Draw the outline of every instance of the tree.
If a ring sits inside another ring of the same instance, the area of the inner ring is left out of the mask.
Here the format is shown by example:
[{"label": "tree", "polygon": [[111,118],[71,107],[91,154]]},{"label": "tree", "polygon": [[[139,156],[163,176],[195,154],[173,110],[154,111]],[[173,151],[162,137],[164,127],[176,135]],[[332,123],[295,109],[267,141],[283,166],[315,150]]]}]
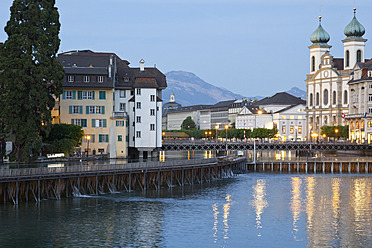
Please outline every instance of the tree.
[{"label": "tree", "polygon": [[75,147],[81,146],[81,139],[83,138],[84,134],[81,126],[70,124],[55,124],[51,126],[51,131],[47,134],[43,134],[43,142],[48,143],[49,145],[47,150],[51,153],[55,153],[62,152],[66,154],[71,154]]},{"label": "tree", "polygon": [[326,135],[326,137],[331,137],[339,139],[339,138],[343,138],[348,139],[349,137],[349,126],[342,126],[338,125],[340,126],[322,126],[321,129],[321,135]]},{"label": "tree", "polygon": [[43,132],[48,132],[49,125],[45,125],[51,121],[51,111],[55,104],[55,100],[62,92],[62,81],[64,77],[64,71],[62,66],[56,58],[60,43],[59,35],[60,27],[58,10],[55,6],[55,0],[15,0],[10,8],[11,16],[5,28],[8,38],[0,48],[0,97],[0,123],[5,127],[5,132],[14,136],[14,154],[17,161],[28,161],[34,159],[41,149],[42,140],[39,134]]},{"label": "tree", "polygon": [[191,116],[189,116],[182,122],[181,129],[183,130],[187,130],[196,129],[196,125],[194,121],[192,120]]}]

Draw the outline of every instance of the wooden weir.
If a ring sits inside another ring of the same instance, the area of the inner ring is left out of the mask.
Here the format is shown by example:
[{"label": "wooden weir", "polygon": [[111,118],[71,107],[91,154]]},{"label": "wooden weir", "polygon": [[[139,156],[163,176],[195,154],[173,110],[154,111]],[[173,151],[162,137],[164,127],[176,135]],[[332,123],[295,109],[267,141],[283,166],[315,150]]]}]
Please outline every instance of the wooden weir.
[{"label": "wooden weir", "polygon": [[159,189],[162,187],[169,187],[189,185],[196,183],[200,184],[227,177],[246,171],[246,158],[215,158],[213,159],[187,160],[160,162],[149,162],[107,165],[93,165],[71,166],[52,168],[0,169],[0,201],[4,203],[10,203],[17,204],[22,201],[34,201],[38,202],[44,199],[58,199],[75,195],[97,195],[104,193],[139,190],[145,191],[149,189]]},{"label": "wooden weir", "polygon": [[248,163],[247,166],[248,171],[263,172],[275,172],[298,173],[360,173],[372,173],[372,162],[364,161],[275,161],[265,162],[261,161],[261,162],[252,163]]}]

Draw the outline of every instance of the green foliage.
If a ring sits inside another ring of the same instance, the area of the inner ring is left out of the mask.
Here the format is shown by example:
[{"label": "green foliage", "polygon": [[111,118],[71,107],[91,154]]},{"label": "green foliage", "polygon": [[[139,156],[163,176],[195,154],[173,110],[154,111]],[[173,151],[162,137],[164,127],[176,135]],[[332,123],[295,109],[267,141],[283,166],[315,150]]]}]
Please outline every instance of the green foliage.
[{"label": "green foliage", "polygon": [[185,130],[189,130],[196,129],[196,125],[194,121],[192,120],[191,116],[189,116],[182,122],[181,127],[181,129]]},{"label": "green foliage", "polygon": [[342,138],[348,139],[349,137],[349,126],[322,126],[321,129],[321,135],[326,135],[326,137],[337,138],[337,139]]},{"label": "green foliage", "polygon": [[48,152],[51,153],[57,153],[62,152],[66,154],[66,155],[72,153],[75,147],[81,146],[81,139],[85,136],[81,126],[70,124],[55,124],[51,126],[51,131],[47,134],[43,134],[43,139],[44,143],[49,143]]},{"label": "green foliage", "polygon": [[16,161],[29,161],[34,159],[40,151],[42,142],[39,134],[43,132],[48,133],[48,125],[42,125],[51,122],[51,111],[55,104],[55,100],[62,92],[62,83],[64,76],[64,71],[62,66],[56,58],[60,43],[58,35],[60,29],[59,16],[54,0],[15,0],[12,5],[10,19],[5,28],[8,38],[0,48],[0,88],[0,126],[4,127],[4,133],[13,134],[15,138],[14,147]]}]

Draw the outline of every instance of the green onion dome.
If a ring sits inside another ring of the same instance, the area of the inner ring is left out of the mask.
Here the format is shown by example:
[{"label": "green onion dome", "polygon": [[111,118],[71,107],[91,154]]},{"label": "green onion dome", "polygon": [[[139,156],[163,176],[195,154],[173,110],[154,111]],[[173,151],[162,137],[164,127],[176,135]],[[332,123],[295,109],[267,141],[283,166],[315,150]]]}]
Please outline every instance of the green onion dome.
[{"label": "green onion dome", "polygon": [[327,43],[330,39],[330,35],[325,31],[321,24],[321,15],[319,18],[319,24],[318,28],[314,31],[310,38],[310,40],[313,44],[311,45],[328,45]]},{"label": "green onion dome", "polygon": [[365,29],[362,24],[360,24],[358,20],[356,18],[356,10],[354,7],[354,16],[352,20],[346,27],[344,30],[344,34],[348,37],[345,39],[363,39],[363,37],[362,37],[365,33]]}]

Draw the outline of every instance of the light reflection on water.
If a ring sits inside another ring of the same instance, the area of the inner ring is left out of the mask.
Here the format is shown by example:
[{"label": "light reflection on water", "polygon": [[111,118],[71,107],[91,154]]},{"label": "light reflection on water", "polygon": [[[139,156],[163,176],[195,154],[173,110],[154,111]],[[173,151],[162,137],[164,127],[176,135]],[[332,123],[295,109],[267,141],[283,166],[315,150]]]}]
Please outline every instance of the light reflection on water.
[{"label": "light reflection on water", "polygon": [[85,247],[89,246],[120,247],[372,247],[372,177],[355,175],[280,175],[252,173],[214,183],[155,191],[112,194],[97,196],[44,201],[39,204],[31,203],[17,206],[7,205],[0,207],[0,246],[21,247]]}]

